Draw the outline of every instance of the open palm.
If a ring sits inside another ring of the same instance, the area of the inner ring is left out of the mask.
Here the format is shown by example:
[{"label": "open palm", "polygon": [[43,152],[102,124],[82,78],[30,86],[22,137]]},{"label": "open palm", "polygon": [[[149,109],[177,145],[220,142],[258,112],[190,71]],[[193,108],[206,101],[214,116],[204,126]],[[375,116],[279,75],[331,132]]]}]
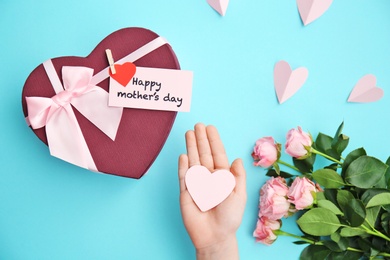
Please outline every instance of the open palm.
[{"label": "open palm", "polygon": [[[245,171],[240,159],[235,160],[230,167],[228,160],[223,144],[215,127],[201,124],[197,124],[194,131],[191,130],[186,133],[186,138],[187,154],[181,155],[179,159],[180,200],[181,210],[184,224],[191,238],[194,245],[197,250],[208,248],[222,243],[230,239],[235,239],[235,234],[241,222],[245,206],[246,199]],[[195,165],[202,165],[212,172],[222,169],[230,170],[236,178],[236,186],[230,195],[221,204],[206,212],[201,212],[192,199],[185,185],[184,178],[188,168]]]}]

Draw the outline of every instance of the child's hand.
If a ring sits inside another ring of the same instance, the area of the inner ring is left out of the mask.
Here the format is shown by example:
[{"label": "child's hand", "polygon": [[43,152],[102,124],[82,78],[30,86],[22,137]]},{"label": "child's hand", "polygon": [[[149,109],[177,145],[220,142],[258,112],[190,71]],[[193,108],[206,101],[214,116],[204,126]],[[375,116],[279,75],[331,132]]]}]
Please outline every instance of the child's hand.
[{"label": "child's hand", "polygon": [[[198,259],[238,259],[238,250],[236,236],[236,232],[241,222],[246,202],[246,194],[245,171],[241,159],[236,159],[230,167],[228,160],[223,144],[215,127],[211,126],[206,127],[202,124],[197,124],[194,131],[190,130],[186,134],[187,155],[183,154],[179,159],[180,204],[184,224],[191,239],[196,249]],[[219,169],[226,169],[231,171],[235,177],[236,181],[236,186],[230,195],[220,204],[214,208],[206,212],[201,212],[192,199],[186,187],[184,179],[186,171],[193,165],[202,165],[208,168],[212,172]]]}]

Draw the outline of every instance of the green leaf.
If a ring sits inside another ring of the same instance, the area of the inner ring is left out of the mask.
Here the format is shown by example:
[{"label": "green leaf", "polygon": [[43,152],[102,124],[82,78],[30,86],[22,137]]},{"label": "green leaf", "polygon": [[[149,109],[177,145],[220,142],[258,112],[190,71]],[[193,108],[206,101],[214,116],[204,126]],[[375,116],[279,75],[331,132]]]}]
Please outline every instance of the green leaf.
[{"label": "green leaf", "polygon": [[375,249],[379,251],[383,251],[382,252],[386,250],[388,250],[388,249],[387,245],[386,240],[383,239],[378,237],[374,237],[372,238],[372,242],[373,248],[370,250]]},{"label": "green leaf", "polygon": [[343,243],[339,243],[341,244],[335,242],[331,240],[325,240],[321,242],[324,244],[323,245],[327,247],[329,249],[334,252],[340,252],[345,251],[347,246],[344,249],[344,245]]},{"label": "green leaf", "polygon": [[343,250],[343,251],[347,250],[347,249],[349,245],[349,239],[344,237],[340,237],[340,239],[338,243],[339,248]]},{"label": "green leaf", "polygon": [[329,136],[322,133],[319,133],[317,136],[315,143],[316,149],[324,153],[328,150],[332,148],[332,144],[333,138]]},{"label": "green leaf", "polygon": [[367,209],[366,210],[366,220],[371,226],[375,226],[376,221],[378,217],[379,212],[381,207],[379,206],[375,206],[377,207],[371,207]]},{"label": "green leaf", "polygon": [[288,173],[283,171],[280,171],[280,175],[275,171],[277,170],[271,169],[267,171],[266,176],[273,177],[280,177],[278,176],[285,178],[290,178],[294,176],[294,175]]},{"label": "green leaf", "polygon": [[338,204],[342,210],[343,211],[345,211],[346,207],[350,202],[351,200],[355,199],[355,198],[352,193],[346,190],[338,190],[337,193],[337,200]]},{"label": "green leaf", "polygon": [[317,203],[318,207],[320,208],[324,208],[329,210],[333,212],[334,214],[339,215],[344,215],[340,210],[335,204],[328,200],[319,200]]},{"label": "green leaf", "polygon": [[336,171],[338,170],[338,164],[336,163],[331,164],[330,165],[323,167],[326,169],[330,169]]},{"label": "green leaf", "polygon": [[341,229],[340,234],[343,237],[349,237],[360,236],[366,234],[365,230],[359,228],[355,228],[345,227]]},{"label": "green leaf", "polygon": [[371,248],[370,257],[371,258],[375,258],[378,254],[379,252],[380,254],[380,251],[373,248]]},{"label": "green leaf", "polygon": [[323,208],[314,208],[309,210],[297,220],[297,223],[302,230],[306,233],[316,236],[326,236],[330,235],[336,231],[341,225],[339,220],[337,216],[331,211],[327,209]]},{"label": "green leaf", "polygon": [[325,151],[325,155],[326,154],[331,157],[337,160],[340,160],[341,156],[342,155],[336,152],[338,151],[336,151],[332,148],[333,149],[329,149]]},{"label": "green leaf", "polygon": [[317,201],[322,200],[326,200],[326,198],[324,192],[318,192],[317,191],[316,196]]},{"label": "green leaf", "polygon": [[367,190],[362,194],[361,199],[365,205],[375,196],[379,194],[388,192],[390,191],[386,189],[382,189],[372,188]]},{"label": "green leaf", "polygon": [[[324,245],[332,251],[335,252],[342,252],[346,250],[347,250],[348,246],[349,246],[349,242],[348,238],[342,237],[340,237],[337,242],[335,241],[330,240],[326,240],[322,241],[323,245]],[[337,234],[336,232],[335,234]]]},{"label": "green leaf", "polygon": [[347,169],[352,162],[361,156],[366,155],[366,150],[365,152],[364,148],[359,148],[349,153],[343,163],[342,167],[342,171],[341,175],[344,179],[345,178],[345,174]]},{"label": "green leaf", "polygon": [[304,232],[304,235],[300,237],[316,242],[320,241],[320,237],[318,236],[313,236],[306,233],[301,229],[299,227],[298,225],[298,227],[303,234]]},{"label": "green leaf", "polygon": [[342,122],[338,128],[333,139],[331,144],[332,150],[334,150],[340,157],[342,153],[345,150],[348,145],[349,141],[349,137],[343,134],[342,133],[344,122]]},{"label": "green leaf", "polygon": [[337,143],[333,145],[332,143],[332,150],[334,150],[339,156],[339,158],[344,150],[345,150],[349,143],[349,137],[343,134],[341,134],[338,138]]},{"label": "green leaf", "polygon": [[326,188],[338,188],[344,186],[345,184],[343,180],[339,174],[335,171],[330,169],[322,169],[315,171],[312,175],[315,181],[319,183],[321,185]]},{"label": "green leaf", "polygon": [[333,252],[329,255],[327,259],[336,260],[352,260],[361,259],[361,258],[363,255],[364,254],[360,252],[348,251],[345,251],[341,252]]},{"label": "green leaf", "polygon": [[388,166],[379,160],[373,157],[367,156],[361,156],[352,162],[349,166],[346,172],[345,177],[345,181],[360,188],[367,189],[372,187],[379,182],[382,177],[385,173],[388,167]]},{"label": "green leaf", "polygon": [[382,188],[386,189],[387,185],[386,181],[386,177],[384,174],[381,179],[379,181],[374,187],[377,188]]},{"label": "green leaf", "polygon": [[381,225],[384,230],[389,234],[390,228],[390,213],[384,213],[383,215],[382,213],[381,220]]},{"label": "green leaf", "polygon": [[[379,182],[376,186],[378,188],[388,188],[390,191],[390,167],[388,167],[386,172],[382,179]],[[390,157],[389,157],[386,162],[386,165],[390,166]]]},{"label": "green leaf", "polygon": [[366,211],[363,202],[357,199],[354,199],[345,205],[344,214],[346,218],[349,222],[352,228],[353,227],[357,227],[364,223],[365,217],[366,219]]},{"label": "green leaf", "polygon": [[336,205],[338,205],[337,196],[338,190],[336,189],[325,189],[324,194],[326,198],[327,199],[329,200]]},{"label": "green leaf", "polygon": [[304,241],[298,240],[300,241],[295,241],[291,243],[298,245],[307,244],[310,242]]},{"label": "green leaf", "polygon": [[332,141],[332,145],[335,145],[337,142],[339,137],[342,133],[342,132],[344,125],[344,120],[339,126],[336,132]]},{"label": "green leaf", "polygon": [[299,259],[302,260],[312,260],[327,259],[328,255],[332,252],[327,247],[320,245],[310,245],[307,247],[302,251]]},{"label": "green leaf", "polygon": [[[319,133],[317,136],[316,140],[313,145],[315,146],[314,148],[319,151],[328,155],[336,159],[340,159],[340,155],[342,154],[337,152],[337,150],[335,148],[337,145],[338,136],[334,144],[334,147],[333,147],[333,144],[334,138],[331,137],[322,133]],[[339,144],[342,145],[344,144]]]},{"label": "green leaf", "polygon": [[337,243],[340,241],[341,237],[339,233],[337,232],[333,233],[332,233],[330,237],[332,241],[336,242]]},{"label": "green leaf", "polygon": [[366,207],[368,208],[372,207],[385,205],[390,204],[390,193],[386,192],[387,193],[381,193],[376,195],[369,200]]},{"label": "green leaf", "polygon": [[358,247],[359,245],[360,249],[367,253],[370,253],[371,251],[372,245],[368,238],[364,238],[360,237],[357,241],[358,243]]},{"label": "green leaf", "polygon": [[308,157],[304,159],[301,159],[293,158],[293,162],[294,166],[298,168],[302,173],[311,173],[313,170],[313,165],[315,161],[316,155],[313,153]]}]

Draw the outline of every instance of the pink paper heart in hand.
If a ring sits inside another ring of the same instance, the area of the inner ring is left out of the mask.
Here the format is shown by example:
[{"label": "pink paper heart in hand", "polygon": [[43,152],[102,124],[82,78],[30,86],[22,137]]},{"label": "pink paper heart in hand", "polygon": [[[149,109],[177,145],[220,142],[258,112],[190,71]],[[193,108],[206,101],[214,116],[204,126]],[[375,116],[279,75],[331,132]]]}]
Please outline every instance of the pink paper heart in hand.
[{"label": "pink paper heart in hand", "polygon": [[280,104],[286,101],[298,91],[303,85],[307,79],[308,75],[308,70],[303,67],[298,68],[293,71],[290,66],[286,61],[280,61],[275,65],[274,72],[274,83],[277,96]]},{"label": "pink paper heart in hand", "polygon": [[354,102],[365,103],[377,101],[383,97],[384,93],[382,89],[376,86],[376,78],[373,74],[369,74],[364,76],[359,80],[350,94],[349,99],[348,97],[348,102]]},{"label": "pink paper heart in hand", "polygon": [[221,15],[224,16],[226,12],[229,2],[229,0],[207,0],[208,4]]},{"label": "pink paper heart in hand", "polygon": [[218,170],[212,173],[204,166],[196,165],[188,169],[185,176],[185,180],[186,186],[191,196],[195,203],[199,208],[203,212],[208,211],[221,203],[230,195],[234,188],[236,183],[233,175],[230,171],[226,170]]},{"label": "pink paper heart in hand", "polygon": [[298,9],[302,20],[305,26],[317,19],[325,13],[330,6],[332,4],[333,0],[297,0]]}]

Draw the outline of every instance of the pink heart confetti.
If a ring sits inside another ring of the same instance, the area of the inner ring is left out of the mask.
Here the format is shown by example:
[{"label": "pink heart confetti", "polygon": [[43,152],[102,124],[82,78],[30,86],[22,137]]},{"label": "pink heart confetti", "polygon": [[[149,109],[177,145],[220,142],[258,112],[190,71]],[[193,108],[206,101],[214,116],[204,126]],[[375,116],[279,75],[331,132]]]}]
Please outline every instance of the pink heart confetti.
[{"label": "pink heart confetti", "polygon": [[230,195],[234,188],[236,183],[233,175],[230,171],[226,170],[218,170],[212,173],[204,166],[197,165],[193,166],[186,172],[185,179],[186,186],[191,196],[195,203],[199,208],[203,212],[208,211],[221,203]]},{"label": "pink heart confetti", "polygon": [[294,95],[304,84],[308,77],[308,70],[304,67],[300,67],[292,71],[290,65],[285,61],[280,61],[275,65],[274,72],[274,84],[277,96],[280,104],[284,102]]},{"label": "pink heart confetti", "polygon": [[376,86],[376,78],[373,74],[369,74],[364,76],[357,82],[357,83],[351,92],[348,99],[348,102],[366,103],[370,102],[374,102],[380,100],[383,96],[384,95],[384,91],[380,88]]},{"label": "pink heart confetti", "polygon": [[330,6],[332,4],[333,0],[297,0],[298,9],[302,20],[305,26],[317,19],[325,13]]},{"label": "pink heart confetti", "polygon": [[223,16],[227,13],[226,12],[229,2],[229,0],[207,0],[208,4],[221,15]]}]

